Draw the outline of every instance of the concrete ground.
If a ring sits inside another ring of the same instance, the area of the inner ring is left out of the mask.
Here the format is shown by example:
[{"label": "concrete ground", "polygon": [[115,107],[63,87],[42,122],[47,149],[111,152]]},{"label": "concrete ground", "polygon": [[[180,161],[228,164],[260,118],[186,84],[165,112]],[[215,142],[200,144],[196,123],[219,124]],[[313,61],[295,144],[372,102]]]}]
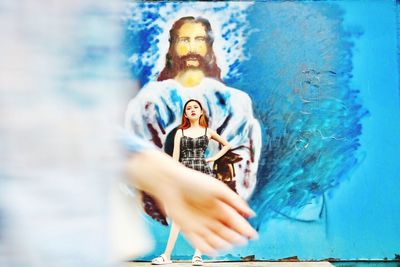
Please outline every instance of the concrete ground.
[{"label": "concrete ground", "polygon": [[[204,266],[207,267],[330,267],[335,266],[328,262],[205,262]],[[130,262],[122,265],[121,267],[134,267],[155,266],[148,262]],[[178,261],[180,262],[175,262],[171,264],[165,266],[172,267],[192,267],[191,262],[184,262]]]}]

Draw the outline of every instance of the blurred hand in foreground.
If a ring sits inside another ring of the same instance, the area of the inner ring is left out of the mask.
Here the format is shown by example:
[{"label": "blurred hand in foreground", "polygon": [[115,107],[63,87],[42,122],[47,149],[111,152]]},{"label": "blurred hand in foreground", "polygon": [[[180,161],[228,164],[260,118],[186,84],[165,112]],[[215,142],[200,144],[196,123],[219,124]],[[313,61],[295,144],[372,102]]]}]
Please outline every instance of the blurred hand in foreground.
[{"label": "blurred hand in foreground", "polygon": [[127,169],[130,180],[137,188],[150,194],[158,200],[163,207],[168,217],[175,221],[187,239],[193,246],[210,255],[216,255],[218,250],[225,249],[231,245],[244,244],[250,239],[257,239],[257,233],[245,219],[255,215],[244,200],[230,189],[223,183],[207,175],[185,167],[162,152],[156,151],[146,151],[132,155],[128,162]]}]

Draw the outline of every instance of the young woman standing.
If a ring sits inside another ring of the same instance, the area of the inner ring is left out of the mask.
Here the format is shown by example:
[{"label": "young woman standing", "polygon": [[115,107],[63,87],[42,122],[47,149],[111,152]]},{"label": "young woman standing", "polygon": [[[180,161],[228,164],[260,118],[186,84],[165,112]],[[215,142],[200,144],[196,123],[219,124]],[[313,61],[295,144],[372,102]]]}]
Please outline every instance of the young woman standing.
[{"label": "young woman standing", "polygon": [[[216,160],[225,154],[230,148],[229,143],[213,130],[208,128],[207,117],[199,101],[192,99],[185,103],[183,110],[182,121],[175,135],[174,142],[173,158],[187,167],[204,173],[214,177],[214,175],[208,163]],[[152,264],[156,265],[160,265],[172,263],[170,257],[180,230],[178,225],[172,221],[170,233],[165,252],[158,257],[152,260]],[[222,149],[215,155],[209,158],[205,159],[205,154],[210,138],[222,144]],[[240,237],[228,232],[224,239],[219,240],[222,249],[229,247],[229,243],[234,239],[240,242]],[[193,266],[201,266],[203,263],[200,250],[196,249],[192,261]],[[190,237],[195,240],[206,233],[198,233],[199,237],[194,234]],[[168,215],[168,210],[165,211]],[[216,229],[219,227],[216,224]]]}]

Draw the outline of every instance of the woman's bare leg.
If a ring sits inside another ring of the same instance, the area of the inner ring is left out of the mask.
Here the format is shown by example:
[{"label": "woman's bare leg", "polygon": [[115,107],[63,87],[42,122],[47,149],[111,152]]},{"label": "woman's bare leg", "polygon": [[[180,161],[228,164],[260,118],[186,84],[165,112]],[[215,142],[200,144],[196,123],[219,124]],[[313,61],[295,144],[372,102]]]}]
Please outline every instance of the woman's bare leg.
[{"label": "woman's bare leg", "polygon": [[171,257],[172,252],[176,242],[177,238],[179,234],[180,230],[177,224],[173,221],[172,220],[171,228],[167,244],[164,254],[169,260]]},{"label": "woman's bare leg", "polygon": [[194,254],[194,256],[200,256],[201,258],[202,254],[200,250],[196,248]]}]

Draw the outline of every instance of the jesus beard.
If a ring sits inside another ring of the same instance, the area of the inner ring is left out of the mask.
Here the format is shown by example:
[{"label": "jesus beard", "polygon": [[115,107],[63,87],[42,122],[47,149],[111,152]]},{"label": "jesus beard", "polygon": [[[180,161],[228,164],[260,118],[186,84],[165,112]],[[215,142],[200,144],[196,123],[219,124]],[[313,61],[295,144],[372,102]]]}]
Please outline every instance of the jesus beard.
[{"label": "jesus beard", "polygon": [[[179,56],[176,60],[177,71],[179,72],[183,70],[195,69],[199,69],[203,71],[204,72],[206,72],[206,59],[200,55],[199,54],[195,54],[191,53],[193,54],[188,54],[184,56],[180,57]],[[198,65],[197,66],[191,65],[189,65],[188,61],[197,61],[198,63]]]}]

